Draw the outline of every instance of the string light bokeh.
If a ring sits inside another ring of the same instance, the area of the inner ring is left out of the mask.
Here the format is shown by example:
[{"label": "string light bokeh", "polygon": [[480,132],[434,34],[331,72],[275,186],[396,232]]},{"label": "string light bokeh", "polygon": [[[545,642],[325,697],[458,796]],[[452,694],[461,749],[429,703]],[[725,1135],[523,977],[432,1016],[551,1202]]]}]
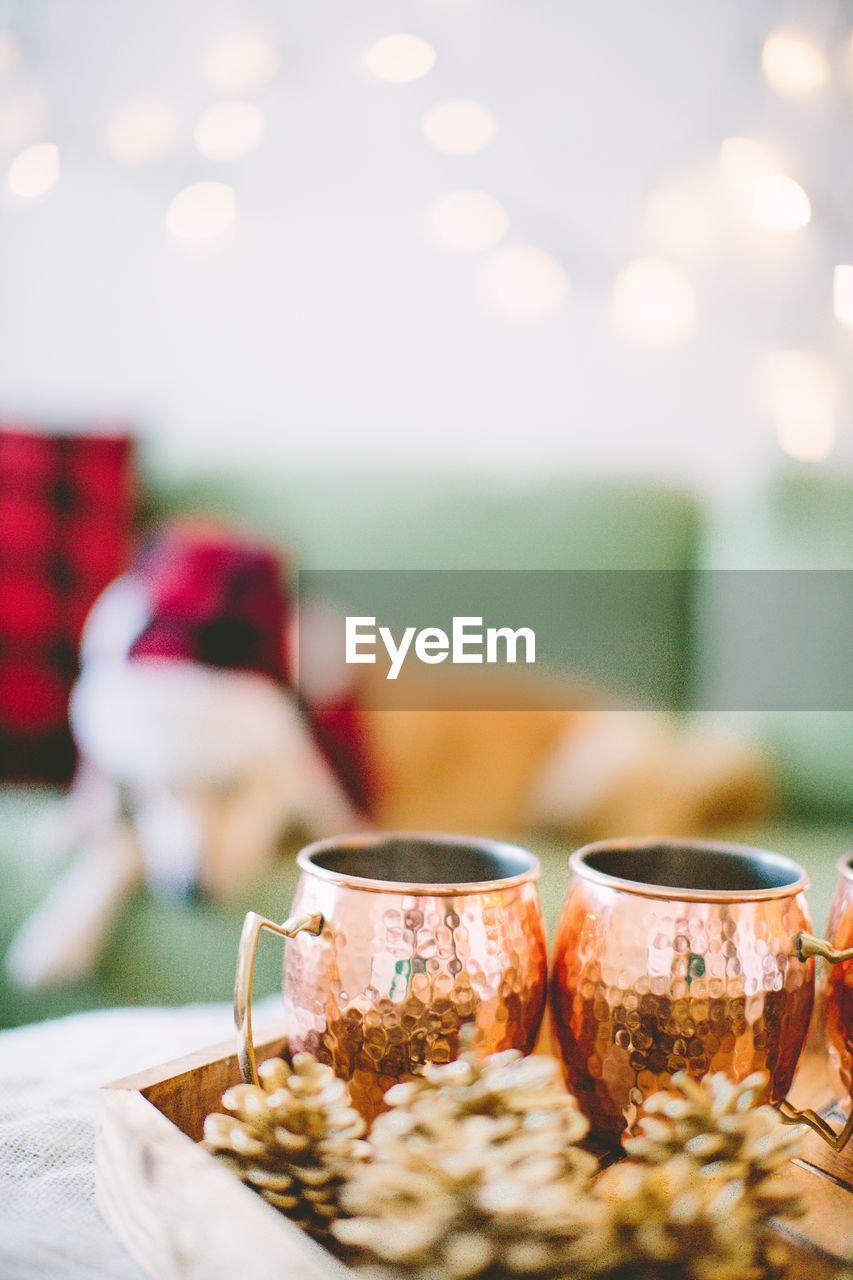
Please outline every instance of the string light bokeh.
[{"label": "string light bokeh", "polygon": [[167,227],[174,237],[191,244],[204,244],[219,239],[231,226],[235,218],[236,200],[233,188],[224,183],[208,181],[190,184],[177,193],[170,204],[167,213]]},{"label": "string light bokeh", "polygon": [[28,200],[37,200],[48,194],[58,184],[60,173],[59,149],[54,143],[39,143],[27,148],[17,155],[9,167],[8,176],[8,189],[13,196]]},{"label": "string light bokeh", "polygon": [[427,111],[423,118],[422,127],[425,138],[435,149],[449,155],[465,156],[475,154],[485,149],[493,140],[497,131],[497,124],[491,112],[480,103],[464,99],[449,99],[437,103]]},{"label": "string light bokeh", "polygon": [[492,247],[502,239],[509,227],[509,218],[503,205],[494,197],[485,192],[476,190],[448,191],[427,208],[425,223],[428,237],[441,247],[460,252],[478,252]]},{"label": "string light bokeh", "polygon": [[210,159],[226,162],[242,157],[258,146],[262,138],[265,126],[262,111],[252,103],[239,100],[226,100],[212,105],[203,112],[197,121],[194,132],[195,144],[200,153]]},{"label": "string light bokeh", "polygon": [[109,154],[118,162],[133,167],[155,163],[167,156],[176,143],[177,132],[173,109],[167,103],[156,100],[130,101],[119,107],[107,124],[105,142]]},{"label": "string light bokeh", "polygon": [[[657,0],[643,18],[624,0],[608,15],[571,2],[560,15],[496,1],[488,13],[471,0],[416,0],[400,28],[398,9],[383,0],[367,15],[333,0],[324,15],[297,18],[266,2],[245,7],[189,0],[181,12],[159,0],[142,16],[129,0],[75,0],[75,6],[7,0],[0,28],[0,161],[5,167],[2,245],[21,293],[15,369],[0,384],[12,412],[80,414],[103,407],[163,419],[162,435],[177,451],[282,448],[288,433],[325,428],[349,450],[358,439],[377,456],[421,448],[440,461],[443,449],[473,461],[486,429],[498,464],[514,465],[523,440],[531,467],[607,464],[618,441],[624,467],[705,479],[730,445],[738,468],[758,475],[783,463],[849,465],[853,323],[853,217],[845,163],[853,119],[853,53],[849,16],[840,2],[751,8],[726,0],[691,24],[673,0]],[[103,366],[60,356],[37,384],[28,305],[58,296],[57,318],[120,282],[127,285],[129,339],[117,360],[105,329]],[[211,371],[227,367],[255,410],[254,424],[230,430],[240,396],[218,387]],[[167,328],[173,335],[167,358],[156,358]]]}]

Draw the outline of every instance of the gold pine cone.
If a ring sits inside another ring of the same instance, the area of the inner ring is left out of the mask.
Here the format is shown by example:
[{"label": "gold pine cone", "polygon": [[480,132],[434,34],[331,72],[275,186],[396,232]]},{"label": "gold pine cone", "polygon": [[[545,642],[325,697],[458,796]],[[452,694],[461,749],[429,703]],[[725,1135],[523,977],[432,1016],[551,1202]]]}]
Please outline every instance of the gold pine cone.
[{"label": "gold pine cone", "polygon": [[341,1196],[346,1214],[331,1228],[338,1241],[351,1250],[356,1265],[437,1280],[468,1280],[488,1274],[489,1280],[520,1276],[555,1277],[565,1275],[571,1247],[579,1229],[578,1205],[597,1167],[595,1159],[576,1147],[589,1127],[562,1086],[557,1062],[512,1051],[485,1057],[467,1051],[453,1064],[426,1066],[418,1079],[392,1087],[384,1097],[389,1109],[375,1120],[369,1141],[370,1160],[354,1170]]},{"label": "gold pine cone", "polygon": [[758,1099],[766,1093],[768,1078],[765,1072],[756,1072],[737,1084],[720,1074],[709,1076],[701,1084],[682,1072],[674,1077],[671,1090],[653,1095],[647,1100],[638,1136],[624,1140],[624,1147],[632,1158],[655,1166],[682,1155],[688,1157],[702,1177],[741,1183],[756,1219],[762,1222],[779,1213],[793,1216],[802,1211],[798,1195],[774,1175],[795,1155],[803,1136],[802,1128],[786,1126],[772,1106],[758,1104]]},{"label": "gold pine cone", "polygon": [[208,1114],[204,1127],[204,1146],[222,1160],[248,1185],[310,1233],[319,1236],[327,1234],[329,1222],[337,1215],[340,1189],[351,1165],[365,1158],[368,1146],[361,1139],[366,1125],[350,1103],[348,1088],[329,1068],[307,1053],[296,1054],[291,1065],[279,1058],[267,1060],[258,1070],[260,1085],[239,1084],[227,1090],[222,1097],[223,1112]]},{"label": "gold pine cone", "polygon": [[688,1156],[673,1156],[654,1166],[625,1161],[610,1167],[596,1182],[592,1195],[586,1202],[587,1224],[574,1249],[572,1275],[611,1280],[763,1280],[783,1270],[787,1252],[781,1242],[765,1239],[757,1229],[743,1185],[723,1178],[699,1178],[695,1164]]}]

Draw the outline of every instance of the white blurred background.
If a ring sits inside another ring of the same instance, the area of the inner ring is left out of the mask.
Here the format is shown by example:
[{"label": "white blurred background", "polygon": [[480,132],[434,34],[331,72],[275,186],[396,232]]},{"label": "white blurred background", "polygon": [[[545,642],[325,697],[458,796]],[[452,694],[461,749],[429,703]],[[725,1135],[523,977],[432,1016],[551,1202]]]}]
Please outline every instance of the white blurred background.
[{"label": "white blurred background", "polygon": [[847,3],[722,0],[699,6],[672,0],[409,0],[246,0],[8,0],[0,5],[0,415],[53,425],[132,422],[178,460],[412,461],[494,471],[604,471],[680,480],[718,495],[786,467],[849,468],[853,462],[853,164],[853,12]]}]

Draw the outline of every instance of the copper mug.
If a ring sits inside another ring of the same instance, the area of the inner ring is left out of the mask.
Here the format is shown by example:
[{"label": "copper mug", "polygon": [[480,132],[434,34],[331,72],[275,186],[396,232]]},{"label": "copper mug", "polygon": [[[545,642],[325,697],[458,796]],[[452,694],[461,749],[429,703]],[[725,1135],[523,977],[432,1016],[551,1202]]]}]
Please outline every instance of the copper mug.
[{"label": "copper mug", "polygon": [[680,1069],[697,1078],[718,1070],[739,1081],[760,1068],[769,1072],[769,1101],[780,1105],[784,1120],[809,1124],[837,1146],[847,1140],[812,1111],[798,1112],[785,1099],[806,1038],[814,997],[814,955],[836,962],[853,956],[813,937],[805,892],[810,881],[802,868],[788,857],[739,845],[682,840],[612,840],[579,848],[569,860],[574,875],[559,923],[552,966],[551,1003],[568,1082],[597,1137],[613,1144],[633,1126],[647,1096],[666,1086]]},{"label": "copper mug", "polygon": [[516,1048],[529,1053],[535,1042],[546,1000],[547,950],[544,925],[536,883],[540,868],[534,855],[519,847],[494,841],[437,835],[400,833],[323,840],[300,851],[297,860],[301,873],[289,918],[281,925],[250,912],[245,921],[239,951],[234,1006],[243,1079],[257,1081],[251,1018],[252,987],[259,936],[266,929],[289,939],[283,969],[285,1023],[290,1049],[311,1051],[349,1081],[355,1105],[370,1119],[381,1108],[384,1092],[426,1062],[447,1062],[458,1056],[460,1027],[473,1020],[488,1051]]},{"label": "copper mug", "polygon": [[[826,1041],[831,1073],[841,1098],[853,1100],[853,855],[847,855],[838,862],[839,880],[830,910],[827,932],[834,951],[839,952],[847,961],[832,966],[827,973],[824,986],[825,997],[824,1012]],[[853,1104],[842,1133],[837,1136],[834,1144],[840,1149],[853,1137]]]}]

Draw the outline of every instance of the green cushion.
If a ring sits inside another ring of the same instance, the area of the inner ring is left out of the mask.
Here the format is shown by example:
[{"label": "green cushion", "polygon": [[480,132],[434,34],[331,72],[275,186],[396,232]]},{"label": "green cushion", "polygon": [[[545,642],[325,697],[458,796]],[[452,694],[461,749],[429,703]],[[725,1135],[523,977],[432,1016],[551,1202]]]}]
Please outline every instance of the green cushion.
[{"label": "green cushion", "polygon": [[[701,561],[709,569],[820,570],[853,570],[853,482],[803,467],[778,477],[758,493],[718,511],[707,523]],[[774,711],[742,718],[766,749],[777,770],[784,804],[791,811],[849,814],[853,811],[853,711]],[[695,639],[695,661],[697,672],[722,671],[738,660],[731,633],[720,613],[710,605],[697,613],[700,620]],[[850,653],[844,653],[834,669],[824,668],[819,672],[829,690],[851,688]],[[698,591],[702,591],[702,575],[698,574]]]},{"label": "green cushion", "polygon": [[[299,569],[692,569],[697,546],[699,518],[695,501],[679,491],[648,485],[606,481],[502,482],[431,473],[321,470],[295,473],[282,470],[174,475],[149,455],[147,465],[150,518],[198,511],[231,519],[287,549]],[[573,649],[573,677],[639,698],[660,698],[667,706],[681,707],[689,680],[689,572],[677,572],[664,579],[637,574],[632,597],[617,600],[594,582],[584,596],[580,633]],[[444,619],[447,592],[444,578],[416,585],[417,618],[411,600],[403,599],[397,583],[383,616],[391,625],[435,625]],[[476,612],[500,619],[507,583],[481,580]],[[540,634],[538,666],[561,670],[565,663],[563,648],[549,647]],[[522,585],[514,584],[514,597],[521,607]]]},{"label": "green cushion", "polygon": [[[127,901],[95,973],[85,980],[51,992],[27,993],[15,989],[0,971],[0,1026],[9,1026],[87,1008],[132,1004],[164,1004],[230,999],[243,912],[251,907],[278,920],[287,916],[297,876],[292,854],[282,856],[277,868],[239,902],[227,907],[196,903],[163,903],[141,890]],[[16,928],[50,889],[57,873],[38,862],[36,845],[39,819],[56,794],[45,789],[0,787],[0,880],[5,888],[0,901],[0,952],[4,952]],[[823,927],[835,878],[834,864],[847,847],[848,832],[828,827],[771,823],[753,829],[721,833],[727,837],[788,853],[802,863],[812,875],[814,886],[809,895],[817,928]],[[552,932],[568,881],[567,861],[570,843],[532,836],[528,844],[542,857],[543,871],[540,887],[549,927]],[[279,988],[282,948],[274,938],[263,939],[257,973],[257,992],[264,995]]]},{"label": "green cushion", "polygon": [[[296,878],[293,861],[283,859],[273,872],[240,901],[226,907],[205,903],[160,902],[143,889],[128,898],[114,926],[112,936],[95,972],[85,979],[53,990],[31,993],[15,988],[0,968],[0,1027],[61,1015],[79,1009],[129,1004],[167,1004],[228,999],[233,985],[235,960],[244,911],[253,908],[271,917],[285,917]],[[0,956],[4,953],[16,929],[49,891],[60,871],[45,865],[37,849],[39,824],[49,804],[56,804],[57,794],[48,788],[0,786],[0,884]],[[265,941],[258,962],[258,991],[275,990],[281,966],[281,950]]]},{"label": "green cushion", "polygon": [[702,559],[707,567],[737,569],[853,569],[853,483],[848,479],[817,470],[799,468],[795,471],[782,473],[761,489],[715,511],[707,520]]},{"label": "green cushion", "polygon": [[167,467],[162,457],[150,452],[143,459],[149,516],[157,518],[195,511],[235,520],[290,550],[299,568],[343,569],[576,568],[692,568],[695,559],[699,527],[697,504],[689,495],[663,487],[633,483],[565,479],[558,482],[509,482],[431,472],[323,468],[315,471],[293,471],[282,468],[181,473]]}]

